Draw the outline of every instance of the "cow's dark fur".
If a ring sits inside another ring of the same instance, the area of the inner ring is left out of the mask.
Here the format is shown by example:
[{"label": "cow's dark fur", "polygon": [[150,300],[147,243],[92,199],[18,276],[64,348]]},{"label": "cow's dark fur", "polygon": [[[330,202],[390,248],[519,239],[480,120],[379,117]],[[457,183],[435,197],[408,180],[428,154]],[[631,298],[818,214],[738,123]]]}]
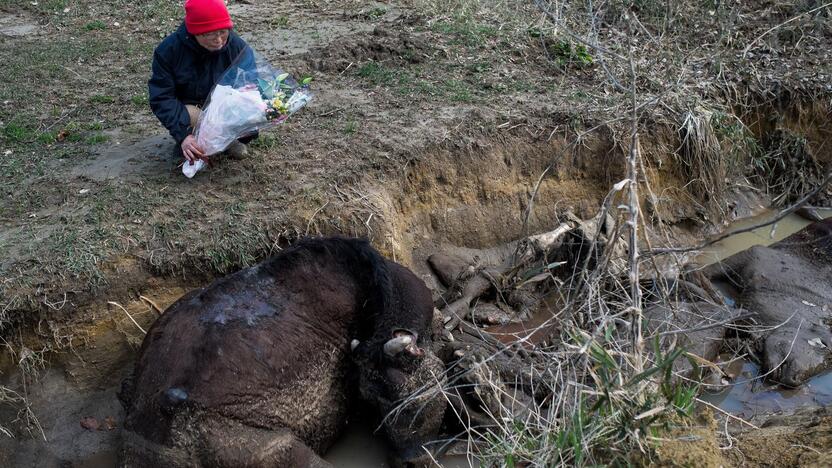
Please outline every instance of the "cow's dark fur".
[{"label": "cow's dark fur", "polygon": [[[361,395],[384,415],[413,390],[441,384],[442,364],[430,351],[430,323],[433,311],[429,290],[408,269],[380,257],[365,241],[339,238],[303,240],[272,259],[219,280],[180,299],[151,327],[142,345],[133,378],[124,389],[126,416],[121,464],[129,466],[327,466],[317,455],[327,449],[339,434],[360,379]],[[435,435],[445,407],[438,396],[423,398],[419,405],[422,411],[386,419],[385,429],[395,446],[406,456],[419,453],[419,446]],[[408,353],[392,357],[382,352],[383,343],[401,328],[418,336],[418,346],[427,351],[418,356]],[[353,354],[350,344],[354,338],[362,342]]]}]

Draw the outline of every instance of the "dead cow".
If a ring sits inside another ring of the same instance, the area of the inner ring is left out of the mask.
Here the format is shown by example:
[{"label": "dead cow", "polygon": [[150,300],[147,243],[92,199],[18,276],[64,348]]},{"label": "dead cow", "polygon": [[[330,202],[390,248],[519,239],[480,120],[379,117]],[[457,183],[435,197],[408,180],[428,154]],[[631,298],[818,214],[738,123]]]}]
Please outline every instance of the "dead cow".
[{"label": "dead cow", "polygon": [[[134,467],[158,466],[277,467],[330,466],[318,456],[338,437],[357,392],[386,418],[382,427],[399,454],[398,462],[421,464],[425,453],[421,446],[436,435],[446,406],[439,392],[444,368],[430,348],[431,295],[421,280],[406,268],[381,257],[366,241],[338,238],[304,240],[263,263],[231,275],[181,298],[152,326],[143,342],[132,379],[126,380],[121,397],[126,410],[120,465]],[[400,402],[420,388],[423,396],[409,399],[403,407]]]}]

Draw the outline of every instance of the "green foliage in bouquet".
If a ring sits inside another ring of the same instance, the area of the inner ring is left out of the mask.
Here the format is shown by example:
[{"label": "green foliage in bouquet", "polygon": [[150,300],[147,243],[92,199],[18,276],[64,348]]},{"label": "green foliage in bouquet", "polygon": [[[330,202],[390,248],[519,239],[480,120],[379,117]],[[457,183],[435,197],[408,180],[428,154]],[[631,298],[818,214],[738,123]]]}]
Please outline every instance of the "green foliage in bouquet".
[{"label": "green foliage in bouquet", "polygon": [[287,104],[296,88],[306,88],[312,80],[311,76],[303,78],[297,87],[285,81],[289,78],[289,73],[281,73],[272,80],[266,80],[258,78],[257,83],[260,94],[267,105],[266,116],[268,120],[280,119],[288,117],[289,111]]}]

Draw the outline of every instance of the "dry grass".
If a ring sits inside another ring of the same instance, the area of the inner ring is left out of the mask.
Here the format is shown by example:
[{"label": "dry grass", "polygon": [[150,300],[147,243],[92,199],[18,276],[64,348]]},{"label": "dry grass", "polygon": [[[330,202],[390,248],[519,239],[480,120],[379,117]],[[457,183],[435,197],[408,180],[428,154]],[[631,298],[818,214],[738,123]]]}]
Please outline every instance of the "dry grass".
[{"label": "dry grass", "polygon": [[683,116],[682,123],[679,129],[681,145],[677,152],[683,176],[688,181],[686,189],[708,208],[713,220],[723,219],[725,215],[723,208],[727,183],[726,161],[719,141],[711,124],[712,113],[702,110],[686,112]]},{"label": "dry grass", "polygon": [[794,202],[813,190],[823,178],[823,168],[811,151],[805,137],[785,129],[778,129],[770,135],[765,143],[765,150],[762,155],[754,159],[754,168],[757,174],[764,182],[775,206],[784,206]]}]

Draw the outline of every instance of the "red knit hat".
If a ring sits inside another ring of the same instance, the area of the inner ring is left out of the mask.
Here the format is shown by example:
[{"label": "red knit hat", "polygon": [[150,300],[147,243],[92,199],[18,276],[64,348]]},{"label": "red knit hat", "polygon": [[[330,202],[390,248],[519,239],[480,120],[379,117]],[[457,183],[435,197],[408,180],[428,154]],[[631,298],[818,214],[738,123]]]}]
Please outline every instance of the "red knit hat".
[{"label": "red knit hat", "polygon": [[186,0],[185,5],[185,20],[186,30],[191,34],[195,35],[202,34],[221,29],[229,29],[233,27],[231,19],[223,0]]}]

